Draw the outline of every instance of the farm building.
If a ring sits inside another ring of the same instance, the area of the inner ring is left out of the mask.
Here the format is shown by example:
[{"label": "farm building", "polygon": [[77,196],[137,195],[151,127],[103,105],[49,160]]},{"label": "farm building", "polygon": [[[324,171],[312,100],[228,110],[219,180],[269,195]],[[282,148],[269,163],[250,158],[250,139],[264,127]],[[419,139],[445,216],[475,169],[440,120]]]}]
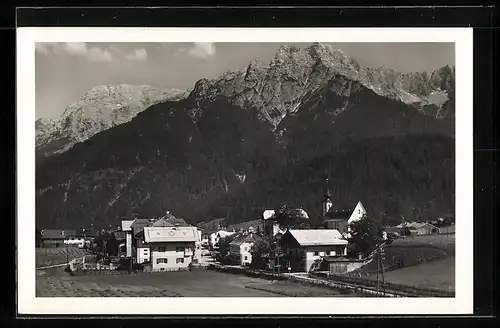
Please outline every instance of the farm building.
[{"label": "farm building", "polygon": [[76,236],[76,230],[47,229],[43,229],[40,233],[41,239],[41,243],[42,247],[46,248],[53,247],[64,247],[69,246],[82,247],[85,243],[84,239]]},{"label": "farm building", "polygon": [[187,270],[191,263],[194,255],[195,244],[198,239],[197,229],[194,227],[145,227],[141,233],[145,244],[149,245],[151,260],[151,271],[166,271]]},{"label": "farm building", "polygon": [[281,244],[283,252],[290,261],[294,271],[302,271],[309,272],[313,267],[314,263],[321,260],[325,256],[347,256],[347,247],[348,241],[344,239],[338,230],[332,229],[321,229],[299,230],[290,229],[284,234],[281,240]]},{"label": "farm building", "polygon": [[[439,228],[429,223],[425,222],[410,222],[405,224],[405,225],[409,230],[410,231],[410,235],[426,235],[435,233],[439,233]],[[396,227],[399,228],[403,228],[403,224],[401,224]]]}]

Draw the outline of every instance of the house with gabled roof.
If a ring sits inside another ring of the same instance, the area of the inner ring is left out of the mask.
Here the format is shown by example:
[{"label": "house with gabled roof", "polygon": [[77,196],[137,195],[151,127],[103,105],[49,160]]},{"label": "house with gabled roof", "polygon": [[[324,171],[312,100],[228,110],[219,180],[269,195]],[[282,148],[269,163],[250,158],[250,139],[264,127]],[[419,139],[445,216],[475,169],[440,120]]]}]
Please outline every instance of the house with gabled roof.
[{"label": "house with gabled roof", "polygon": [[324,256],[335,257],[342,257],[347,255],[347,246],[348,242],[337,229],[309,229],[305,230],[290,229],[285,232],[281,239],[280,244],[285,255],[294,271],[301,271],[308,272],[312,269],[316,262],[320,261]]},{"label": "house with gabled roof", "polygon": [[157,227],[152,226],[144,228],[140,235],[150,250],[151,266],[151,271],[164,271],[187,270],[190,266],[193,260],[194,256],[195,245],[198,240],[198,233],[196,227]]},{"label": "house with gabled roof", "polygon": [[252,232],[245,232],[236,237],[229,243],[230,251],[230,255],[235,262],[243,266],[250,265],[252,261],[251,248],[256,242],[264,240],[263,238]]},{"label": "house with gabled roof", "polygon": [[75,246],[80,246],[80,244],[84,243],[84,238],[77,237],[76,230],[72,230],[70,229],[66,230],[62,229],[44,229],[40,231],[41,241],[41,246],[45,248],[54,247],[63,247],[77,245]]}]

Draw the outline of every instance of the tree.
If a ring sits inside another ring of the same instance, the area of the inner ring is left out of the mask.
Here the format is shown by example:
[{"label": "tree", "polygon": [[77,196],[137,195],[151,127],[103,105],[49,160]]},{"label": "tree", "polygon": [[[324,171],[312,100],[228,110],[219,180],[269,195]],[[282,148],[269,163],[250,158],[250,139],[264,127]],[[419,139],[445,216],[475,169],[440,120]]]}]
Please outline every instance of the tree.
[{"label": "tree", "polygon": [[230,244],[239,234],[236,233],[225,237],[221,237],[219,240],[218,245],[219,258],[218,260],[222,263],[226,263],[230,261]]},{"label": "tree", "polygon": [[264,237],[259,239],[250,247],[250,252],[252,256],[252,260],[250,264],[250,267],[258,269],[267,269],[268,264],[273,257],[272,241],[269,237]]},{"label": "tree", "polygon": [[309,224],[308,219],[303,211],[299,209],[291,209],[286,205],[282,205],[279,210],[274,213],[272,220],[277,222],[281,229],[285,230],[286,229],[305,229],[309,228]]},{"label": "tree", "polygon": [[379,222],[370,217],[365,215],[361,220],[354,222],[350,225],[351,230],[350,235],[349,242],[352,243],[353,247],[357,254],[362,254],[365,256],[369,254],[382,240],[382,228]]}]

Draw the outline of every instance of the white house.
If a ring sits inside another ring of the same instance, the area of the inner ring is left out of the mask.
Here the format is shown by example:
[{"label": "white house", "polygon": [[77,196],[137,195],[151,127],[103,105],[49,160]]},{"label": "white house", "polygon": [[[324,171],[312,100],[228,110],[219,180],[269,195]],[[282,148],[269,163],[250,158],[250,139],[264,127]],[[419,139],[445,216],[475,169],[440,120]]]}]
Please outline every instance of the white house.
[{"label": "white house", "polygon": [[291,229],[284,234],[281,240],[281,245],[283,248],[283,252],[291,260],[291,264],[295,270],[307,272],[311,270],[315,262],[322,259],[325,256],[347,256],[347,247],[348,241],[344,239],[338,230],[332,229],[315,229],[299,230]]},{"label": "white house", "polygon": [[250,252],[251,248],[255,243],[257,241],[262,238],[257,235],[257,234],[250,232],[237,237],[229,243],[230,249],[230,255],[238,264],[243,266],[251,264],[252,260],[252,256]]},{"label": "white house", "polygon": [[122,220],[121,223],[121,230],[126,232],[126,241],[125,245],[126,249],[126,256],[128,257],[132,256],[132,229],[132,225],[134,221],[135,220]]},{"label": "white house", "polygon": [[195,245],[198,240],[198,235],[196,227],[145,227],[143,231],[144,237],[144,242],[150,247],[151,267],[152,271],[168,271],[187,270],[192,261],[194,254]]}]

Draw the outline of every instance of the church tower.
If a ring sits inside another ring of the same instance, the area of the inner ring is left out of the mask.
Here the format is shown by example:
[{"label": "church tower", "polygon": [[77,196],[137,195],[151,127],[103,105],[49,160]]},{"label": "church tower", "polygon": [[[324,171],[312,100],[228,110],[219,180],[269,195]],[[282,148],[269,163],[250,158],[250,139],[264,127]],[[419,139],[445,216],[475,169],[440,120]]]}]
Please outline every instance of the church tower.
[{"label": "church tower", "polygon": [[329,180],[327,178],[326,181],[326,188],[324,196],[323,204],[323,218],[324,218],[332,206],[331,195],[328,184]]}]

